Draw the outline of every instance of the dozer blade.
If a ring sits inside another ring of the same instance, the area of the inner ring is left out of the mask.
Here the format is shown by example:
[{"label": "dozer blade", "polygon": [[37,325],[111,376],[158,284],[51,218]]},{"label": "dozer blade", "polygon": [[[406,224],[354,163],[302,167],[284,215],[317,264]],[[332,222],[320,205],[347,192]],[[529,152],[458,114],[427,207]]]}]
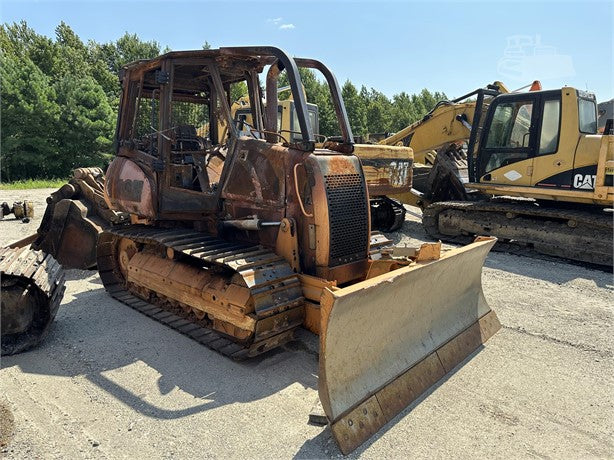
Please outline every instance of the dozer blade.
[{"label": "dozer blade", "polygon": [[493,335],[501,327],[496,314],[490,310],[482,292],[481,273],[485,258],[497,239],[488,238],[445,253],[439,260],[408,266],[338,290],[325,290],[321,300],[319,396],[334,436],[343,453],[349,454]]}]

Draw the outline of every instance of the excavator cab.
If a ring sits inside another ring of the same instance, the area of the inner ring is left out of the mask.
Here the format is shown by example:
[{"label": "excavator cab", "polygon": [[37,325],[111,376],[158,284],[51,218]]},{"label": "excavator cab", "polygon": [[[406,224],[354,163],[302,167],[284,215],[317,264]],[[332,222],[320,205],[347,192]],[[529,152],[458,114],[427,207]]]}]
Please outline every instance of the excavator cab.
[{"label": "excavator cab", "polygon": [[[277,131],[289,141],[294,142],[300,141],[302,137],[299,127],[298,116],[295,105],[293,100],[280,100],[278,104],[277,121]],[[233,119],[240,133],[245,135],[260,136],[259,132],[253,130],[253,120],[250,107],[237,108],[234,112]],[[308,114],[315,136],[319,137],[319,123],[318,106],[308,102],[307,105]]]},{"label": "excavator cab", "polygon": [[[532,193],[534,197],[557,201],[556,191],[566,191],[575,192],[578,199],[597,204],[599,196],[593,196],[596,186],[608,186],[608,175],[604,174],[602,183],[596,184],[598,164],[608,160],[607,145],[601,156],[602,136],[597,135],[597,104],[593,94],[567,87],[559,90],[538,91],[504,94],[497,96],[488,109],[479,140],[473,147],[475,163],[471,180],[473,186],[488,193],[499,191],[511,194]],[[518,187],[530,187],[532,191],[522,190]]]}]

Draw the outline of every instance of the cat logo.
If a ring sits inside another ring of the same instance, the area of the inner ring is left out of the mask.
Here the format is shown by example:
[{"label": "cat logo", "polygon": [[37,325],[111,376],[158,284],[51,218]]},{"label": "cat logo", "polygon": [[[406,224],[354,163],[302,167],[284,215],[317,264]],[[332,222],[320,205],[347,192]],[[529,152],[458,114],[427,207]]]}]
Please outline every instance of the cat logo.
[{"label": "cat logo", "polygon": [[590,175],[576,174],[574,177],[573,187],[577,189],[586,189],[593,190],[595,182],[596,176],[594,175]]}]

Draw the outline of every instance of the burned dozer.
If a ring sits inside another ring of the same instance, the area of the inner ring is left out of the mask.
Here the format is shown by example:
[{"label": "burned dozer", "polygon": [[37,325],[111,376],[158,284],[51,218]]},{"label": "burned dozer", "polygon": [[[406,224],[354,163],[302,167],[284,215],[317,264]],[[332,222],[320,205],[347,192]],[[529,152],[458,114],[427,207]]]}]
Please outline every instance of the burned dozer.
[{"label": "burned dozer", "polygon": [[[100,168],[81,168],[74,170],[72,179],[47,198],[47,207],[37,232],[0,250],[0,271],[2,279],[1,355],[9,355],[25,351],[37,345],[46,335],[59,307],[64,291],[64,268],[94,269],[96,265],[96,248],[98,236],[104,228],[126,222],[129,218],[128,214],[110,210],[104,198],[104,174]],[[13,213],[20,218],[33,210],[28,201],[13,206]]]},{"label": "burned dozer", "polygon": [[[384,232],[391,232],[399,230],[402,226],[405,219],[406,211],[402,203],[388,195],[410,194],[411,190],[413,177],[412,172],[414,156],[412,149],[408,147],[393,149],[378,145],[358,143],[354,145],[354,153],[361,161],[370,199],[371,228]],[[294,142],[301,139],[294,100],[290,98],[278,101],[278,132],[281,137],[280,140]],[[253,122],[249,98],[243,97],[231,104],[231,113],[240,135],[254,136],[259,137],[260,133],[252,131]],[[307,102],[307,111],[315,137],[319,140],[315,148],[326,148],[327,142],[337,142],[342,140],[342,136],[325,137],[319,134],[319,110],[317,105]],[[223,136],[225,132],[223,126],[218,126],[218,136]],[[279,91],[287,89],[283,87]]]},{"label": "burned dozer", "polygon": [[[128,65],[121,72],[122,93],[116,138],[116,156],[108,169],[104,195],[112,210],[130,214],[130,224],[106,228],[98,237],[97,266],[105,288],[116,299],[232,359],[244,359],[258,355],[290,341],[296,328],[303,326],[320,335],[319,395],[334,436],[344,454],[353,450],[500,329],[499,321],[485,301],[481,286],[481,268],[495,239],[481,239],[461,248],[445,251],[433,243],[399,255],[384,236],[370,232],[369,195],[363,167],[354,153],[353,138],[339,87],[331,71],[317,60],[293,58],[275,47],[244,47],[167,53],[157,58]],[[342,138],[317,149],[299,74],[298,67],[320,70],[328,84]],[[296,132],[289,141],[278,132],[278,78],[285,70],[296,109]],[[245,83],[248,89],[252,121],[248,135],[242,135],[230,112],[230,94],[234,85]],[[226,136],[219,139],[219,129],[198,132],[196,127],[226,125]]]}]

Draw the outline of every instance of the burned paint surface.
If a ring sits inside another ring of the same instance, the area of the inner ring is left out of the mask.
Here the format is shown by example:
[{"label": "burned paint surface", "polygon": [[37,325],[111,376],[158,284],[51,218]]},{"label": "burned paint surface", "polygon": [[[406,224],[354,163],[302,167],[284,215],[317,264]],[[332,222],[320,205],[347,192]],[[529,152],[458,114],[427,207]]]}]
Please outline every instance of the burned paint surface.
[{"label": "burned paint surface", "polygon": [[152,187],[149,179],[141,167],[131,160],[123,157],[116,157],[109,167],[107,174],[108,178],[105,189],[105,192],[110,202],[116,209],[136,215],[140,217],[151,218],[155,217]]},{"label": "burned paint surface", "polygon": [[144,181],[140,180],[128,179],[124,179],[120,178],[117,182],[118,192],[124,201],[141,202],[141,198],[143,189]]}]

